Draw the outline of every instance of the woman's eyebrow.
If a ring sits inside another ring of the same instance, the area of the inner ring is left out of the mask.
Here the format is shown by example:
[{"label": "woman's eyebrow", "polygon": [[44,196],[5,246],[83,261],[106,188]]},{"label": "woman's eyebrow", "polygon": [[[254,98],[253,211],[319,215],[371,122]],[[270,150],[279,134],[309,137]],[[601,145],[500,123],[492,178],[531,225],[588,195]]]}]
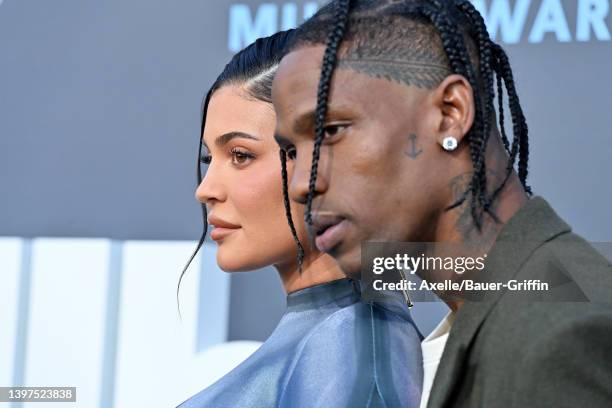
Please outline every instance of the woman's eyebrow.
[{"label": "woman's eyebrow", "polygon": [[260,140],[258,137],[251,135],[247,133],[236,131],[223,134],[219,136],[215,139],[215,144],[219,147],[223,146],[233,139],[238,138],[242,138],[259,141]]}]

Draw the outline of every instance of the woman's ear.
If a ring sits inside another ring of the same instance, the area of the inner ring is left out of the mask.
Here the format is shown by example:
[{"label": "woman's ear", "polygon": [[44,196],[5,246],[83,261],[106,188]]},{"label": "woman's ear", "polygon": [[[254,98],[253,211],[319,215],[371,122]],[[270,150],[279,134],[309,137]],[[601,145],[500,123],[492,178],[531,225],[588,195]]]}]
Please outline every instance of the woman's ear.
[{"label": "woman's ear", "polygon": [[444,79],[433,92],[434,105],[438,107],[440,114],[440,118],[438,126],[438,143],[446,150],[454,150],[471,128],[474,121],[475,110],[473,90],[468,81],[462,76],[457,74],[453,74]]}]

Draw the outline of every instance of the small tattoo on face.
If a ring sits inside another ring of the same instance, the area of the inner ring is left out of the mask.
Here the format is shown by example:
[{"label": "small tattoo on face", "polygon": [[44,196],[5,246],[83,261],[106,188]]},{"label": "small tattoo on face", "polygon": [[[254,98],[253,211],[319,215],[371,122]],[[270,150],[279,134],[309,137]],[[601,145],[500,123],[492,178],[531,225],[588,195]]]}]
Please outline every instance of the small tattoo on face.
[{"label": "small tattoo on face", "polygon": [[417,138],[416,134],[413,133],[408,136],[409,142],[409,148],[403,153],[405,154],[409,157],[413,159],[415,159],[424,151],[421,149],[417,149],[416,144],[416,138]]}]

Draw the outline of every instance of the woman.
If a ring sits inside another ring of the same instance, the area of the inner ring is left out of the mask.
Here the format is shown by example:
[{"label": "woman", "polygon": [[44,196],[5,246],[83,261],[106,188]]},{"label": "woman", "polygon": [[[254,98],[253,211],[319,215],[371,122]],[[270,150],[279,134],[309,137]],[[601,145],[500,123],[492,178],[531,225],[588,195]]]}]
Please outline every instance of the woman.
[{"label": "woman", "polygon": [[396,314],[385,308],[361,302],[357,283],[346,279],[331,257],[299,242],[307,242],[307,231],[303,222],[292,223],[291,213],[296,220],[303,220],[303,208],[287,200],[284,180],[292,168],[274,140],[275,115],[271,100],[271,87],[273,76],[292,31],[286,31],[257,41],[233,57],[210,90],[204,106],[201,145],[204,149],[202,161],[209,166],[196,191],[196,198],[205,205],[209,223],[214,227],[210,236],[218,245],[217,262],[224,271],[246,271],[272,265],[277,269],[287,295],[287,309],[275,330],[258,350],[226,376],[181,404],[180,408],[205,407],[366,407],[374,406],[418,407],[422,379],[420,337],[406,308]]}]

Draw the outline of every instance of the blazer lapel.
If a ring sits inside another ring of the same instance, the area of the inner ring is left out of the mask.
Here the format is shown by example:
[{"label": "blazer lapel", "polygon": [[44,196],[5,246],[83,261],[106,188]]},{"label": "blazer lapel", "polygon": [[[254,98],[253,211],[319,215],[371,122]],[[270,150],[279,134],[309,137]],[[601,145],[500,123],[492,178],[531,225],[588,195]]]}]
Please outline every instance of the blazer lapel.
[{"label": "blazer lapel", "polygon": [[[560,234],[571,231],[570,227],[560,218],[542,197],[533,197],[503,227],[489,253],[485,262],[486,280],[499,281],[510,279],[514,276],[533,251],[547,241]],[[502,295],[504,291],[487,291],[481,301],[466,301],[458,311],[435,376],[427,407],[431,408],[446,406],[453,394],[454,387],[465,372],[465,364],[470,346],[478,330]]]}]

